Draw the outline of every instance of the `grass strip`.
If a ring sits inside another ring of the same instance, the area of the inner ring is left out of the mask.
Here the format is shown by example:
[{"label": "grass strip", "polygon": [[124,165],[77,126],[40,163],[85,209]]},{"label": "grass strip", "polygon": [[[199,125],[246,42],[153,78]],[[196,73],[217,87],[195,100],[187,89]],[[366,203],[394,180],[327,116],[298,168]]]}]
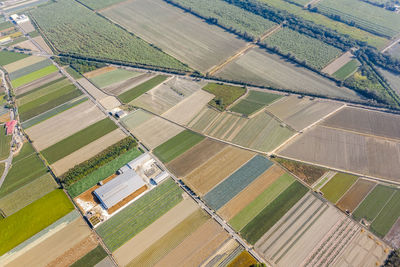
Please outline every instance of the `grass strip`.
[{"label": "grass strip", "polygon": [[159,75],[155,77],[125,92],[118,96],[120,100],[124,103],[128,103],[150,90],[156,86],[160,84],[168,78],[168,76],[163,75]]},{"label": "grass strip", "polygon": [[49,65],[51,66],[48,66],[39,70],[35,71],[31,73],[18,78],[18,79],[12,81],[11,84],[13,88],[16,88],[29,83],[43,77],[52,73],[58,71],[57,67],[53,65]]},{"label": "grass strip", "polygon": [[101,245],[98,245],[97,247],[88,253],[80,259],[71,265],[70,267],[90,267],[94,266],[106,257],[109,255],[107,253]]},{"label": "grass strip", "polygon": [[50,164],[51,164],[64,157],[87,145],[92,142],[116,129],[117,127],[114,122],[107,118],[105,118],[72,135],[49,147],[42,151],[42,154]]}]

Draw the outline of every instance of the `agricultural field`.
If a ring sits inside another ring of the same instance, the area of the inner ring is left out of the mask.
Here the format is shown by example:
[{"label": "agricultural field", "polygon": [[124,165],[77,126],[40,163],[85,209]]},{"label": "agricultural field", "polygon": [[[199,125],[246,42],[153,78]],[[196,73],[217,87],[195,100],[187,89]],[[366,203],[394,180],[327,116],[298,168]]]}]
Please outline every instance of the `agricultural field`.
[{"label": "agricultural field", "polygon": [[72,204],[62,190],[55,190],[8,217],[0,221],[0,245],[0,255],[2,255],[6,252],[40,231],[65,215],[74,209]]},{"label": "agricultural field", "polygon": [[70,266],[73,267],[79,267],[94,266],[100,262],[109,255],[107,253],[101,245],[99,245],[94,249],[92,250],[84,256]]},{"label": "agricultural field", "polygon": [[120,3],[118,2],[123,2],[123,0],[80,0],[79,2],[83,3],[85,5],[94,10],[100,10],[108,7]]},{"label": "agricultural field", "polygon": [[214,75],[221,78],[236,81],[246,82],[251,84],[296,91],[302,93],[306,92],[311,94],[350,99],[361,99],[354,91],[343,87],[339,87],[333,82],[317,74],[298,65],[289,62],[278,55],[266,51],[259,48],[253,48],[245,54],[228,64]]},{"label": "agricultural field", "polygon": [[398,42],[398,44],[394,46],[390,49],[388,51],[389,54],[394,57],[398,59],[400,59],[400,45]]},{"label": "agricultural field", "polygon": [[[52,65],[52,63],[49,59],[39,58],[41,60],[37,62],[36,63],[27,65],[12,72],[9,72],[9,76],[12,81],[17,79],[28,74],[32,72],[37,71],[44,68]],[[13,64],[19,63],[21,61],[18,61]],[[22,63],[21,66],[23,66]]]},{"label": "agricultural field", "polygon": [[0,56],[1,60],[0,61],[0,65],[4,66],[25,58],[29,56],[29,55],[18,53],[17,53],[6,51],[2,50],[4,51],[0,51]]},{"label": "agricultural field", "polygon": [[207,91],[215,96],[214,98],[209,104],[214,107],[222,111],[224,110],[242,96],[246,93],[246,89],[244,87],[240,87],[222,84],[210,83],[203,87],[203,90]]},{"label": "agricultural field", "polygon": [[167,163],[171,161],[185,152],[195,145],[202,141],[204,137],[196,133],[192,132],[188,130],[185,130],[154,149],[153,153],[162,161]]},{"label": "agricultural field", "polygon": [[259,155],[257,155],[236,171],[215,187],[204,196],[205,201],[212,209],[217,210],[223,206],[228,202],[247,186],[257,178],[271,166],[272,162],[265,158]]},{"label": "agricultural field", "polygon": [[[39,26],[46,37],[59,52],[77,54],[85,57],[106,59],[108,60],[126,62],[141,65],[149,65],[162,67],[167,69],[188,70],[188,68],[177,60],[150,45],[144,41],[122,29],[91,11],[82,5],[72,0],[63,0],[58,2],[45,5],[30,11],[30,15]],[[92,40],[83,46],[79,40],[83,41],[88,39]],[[59,22],[54,25],[54,21]]]},{"label": "agricultural field", "polygon": [[130,71],[122,69],[117,69],[98,75],[95,76],[89,79],[97,87],[102,89],[113,84],[118,83],[122,81],[124,81],[130,78],[139,76],[142,73],[138,72]]},{"label": "agricultural field", "polygon": [[55,72],[51,74],[37,80],[28,84],[15,89],[15,94],[18,95],[26,93],[30,91],[38,88],[58,79],[63,78],[63,76],[62,74],[58,72]]},{"label": "agricultural field", "polygon": [[266,106],[276,101],[282,97],[281,95],[275,94],[270,93],[266,92],[250,90],[247,95],[233,106],[230,109],[231,111],[243,114],[244,115],[248,116],[252,114]]},{"label": "agricultural field", "polygon": [[[41,62],[48,62],[45,57],[31,56],[25,55],[25,53],[23,57],[19,56],[22,54],[14,53],[12,54],[14,55],[9,54],[11,58],[11,56],[15,57],[16,60],[12,61],[11,59],[8,64],[3,65],[5,70],[10,74],[26,68]],[[6,52],[7,51],[3,51],[2,53]]]},{"label": "agricultural field", "polygon": [[28,74],[18,78],[14,80],[12,80],[11,85],[15,88],[25,85],[41,78],[46,76],[50,74],[58,71],[57,67],[53,65],[51,65],[46,67],[45,67],[36,71],[32,72]]},{"label": "agricultural field", "polygon": [[355,73],[360,65],[359,61],[358,61],[354,59],[347,63],[335,72],[333,74],[334,77],[340,80],[344,80],[346,79]]},{"label": "agricultural field", "polygon": [[336,203],[351,186],[357,181],[358,177],[351,175],[343,173],[338,173],[329,180],[320,190],[322,192],[324,197],[328,200],[333,203]]},{"label": "agricultural field", "polygon": [[9,156],[11,147],[10,148],[10,144],[12,137],[11,135],[6,135],[6,130],[5,126],[0,126],[0,160],[4,160],[5,159]]},{"label": "agricultural field", "polygon": [[171,2],[187,9],[190,9],[194,13],[204,18],[211,18],[216,20],[217,24],[227,29],[231,29],[235,32],[241,35],[246,35],[254,39],[263,35],[269,30],[277,24],[274,22],[240,8],[221,0],[213,1],[209,0],[205,1],[183,0],[172,0]]},{"label": "agricultural field", "polygon": [[251,256],[249,252],[245,251],[243,251],[235,258],[229,263],[228,267],[233,267],[248,266],[252,266],[252,265],[257,263],[257,260],[256,260]]},{"label": "agricultural field", "polygon": [[301,98],[294,96],[290,96],[282,99],[266,108],[267,111],[272,114],[278,118],[286,124],[292,126],[296,131],[300,131],[338,109],[342,106],[342,104],[333,102],[313,100],[305,97]]},{"label": "agricultural field", "polygon": [[108,95],[96,87],[95,85],[85,78],[82,78],[76,81],[93,97],[107,110],[111,110],[115,108],[120,106],[121,104],[118,100],[118,99],[113,96]]},{"label": "agricultural field", "polygon": [[370,176],[379,177],[393,181],[397,181],[400,174],[400,166],[397,164],[400,159],[400,143],[381,138],[377,138],[362,134],[321,126],[316,126],[304,134],[295,139],[293,142],[279,150],[277,154],[294,160],[298,160],[312,164],[321,165],[335,169]]},{"label": "agricultural field", "polygon": [[356,182],[343,196],[336,204],[339,208],[343,211],[353,212],[357,207],[374,187],[375,187],[376,183],[368,180],[362,179],[360,179],[356,181]]},{"label": "agricultural field", "polygon": [[236,51],[245,46],[244,41],[216,26],[208,24],[202,20],[182,10],[160,0],[141,0],[137,1],[125,2],[101,12],[104,15],[145,40],[150,43],[154,44],[170,55],[187,64],[192,68],[204,73],[211,68],[230,56]]},{"label": "agricultural field", "polygon": [[116,96],[120,95],[129,90],[151,79],[157,75],[153,73],[144,73],[140,75],[139,76],[128,79],[127,80],[116,83],[102,89],[104,91],[115,96]]},{"label": "agricultural field", "polygon": [[168,76],[163,75],[159,75],[143,83],[132,88],[118,96],[120,100],[124,103],[128,103],[135,99],[139,97],[143,94],[165,81],[168,77]]},{"label": "agricultural field", "polygon": [[297,61],[303,62],[315,69],[321,70],[333,60],[341,55],[342,51],[337,48],[327,44],[319,40],[300,33],[285,27],[284,28],[273,34],[264,40],[263,43],[267,45],[267,47],[273,48],[277,48],[280,53],[287,55],[289,54],[295,57]]},{"label": "agricultural field", "polygon": [[114,216],[96,228],[97,233],[101,236],[108,248],[112,251],[114,251],[149,225],[176,205],[182,200],[182,192],[172,179],[169,179],[147,193]]},{"label": "agricultural field", "polygon": [[399,75],[381,68],[379,68],[379,71],[387,81],[393,90],[400,96],[400,79]]},{"label": "agricultural field", "polygon": [[339,16],[342,21],[377,35],[391,38],[400,32],[400,30],[396,25],[400,25],[400,17],[395,13],[382,8],[377,7],[361,1],[351,0],[324,0],[319,2],[317,6],[319,12],[328,16]]}]

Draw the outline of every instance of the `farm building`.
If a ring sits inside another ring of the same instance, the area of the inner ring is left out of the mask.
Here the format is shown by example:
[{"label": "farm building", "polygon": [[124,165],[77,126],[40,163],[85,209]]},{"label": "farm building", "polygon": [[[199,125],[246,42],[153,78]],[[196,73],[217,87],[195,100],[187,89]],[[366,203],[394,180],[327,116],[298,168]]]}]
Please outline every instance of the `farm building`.
[{"label": "farm building", "polygon": [[15,126],[17,122],[16,120],[11,120],[13,121],[6,122],[5,126],[6,124],[7,133],[5,134],[9,135],[13,133]]},{"label": "farm building", "polygon": [[121,174],[109,182],[103,185],[94,191],[94,194],[106,209],[109,209],[117,204],[136,191],[145,185],[145,183],[139,175],[135,171],[131,169],[127,169]]},{"label": "farm building", "polygon": [[29,22],[29,17],[26,17],[28,16],[22,14],[22,15],[13,14],[13,15],[10,16],[10,17],[15,23],[20,24],[25,22]]}]

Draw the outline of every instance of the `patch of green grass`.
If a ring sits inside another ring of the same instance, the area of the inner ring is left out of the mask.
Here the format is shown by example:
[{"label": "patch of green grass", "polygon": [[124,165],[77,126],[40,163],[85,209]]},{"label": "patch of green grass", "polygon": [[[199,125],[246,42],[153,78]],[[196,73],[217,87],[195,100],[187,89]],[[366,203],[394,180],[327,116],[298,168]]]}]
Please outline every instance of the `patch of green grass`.
[{"label": "patch of green grass", "polygon": [[160,160],[166,163],[174,159],[204,139],[204,137],[198,134],[188,130],[185,130],[154,149],[153,152]]},{"label": "patch of green grass", "polygon": [[245,99],[243,99],[232,107],[230,110],[234,112],[240,113],[244,115],[248,116],[261,109],[265,106],[265,105],[249,101]]},{"label": "patch of green grass", "polygon": [[71,197],[74,198],[92,187],[98,183],[98,182],[103,180],[115,173],[119,169],[123,166],[137,157],[141,155],[141,152],[135,148],[123,154],[117,158],[103,166],[94,171],[88,175],[84,178],[76,182],[67,188],[68,191]]},{"label": "patch of green grass", "polygon": [[13,157],[12,164],[14,164],[23,159],[27,157],[33,153],[35,153],[35,151],[31,143],[29,142],[25,142],[23,145],[23,146],[17,155]]},{"label": "patch of green grass", "polygon": [[370,222],[375,219],[386,203],[391,197],[396,190],[395,188],[390,187],[381,185],[377,185],[368,195],[352,214],[355,220],[359,221],[363,218]]},{"label": "patch of green grass", "polygon": [[242,235],[249,243],[254,245],[259,238],[265,233],[288,211],[307,193],[308,189],[299,182],[295,181],[283,192],[273,201],[266,207],[250,222],[240,231]]},{"label": "patch of green grass", "polygon": [[355,183],[358,178],[358,177],[351,175],[343,173],[338,173],[327,183],[322,187],[321,191],[326,199],[333,203],[336,203],[347,190]]},{"label": "patch of green grass", "polygon": [[275,94],[266,92],[250,90],[246,98],[249,101],[266,105],[268,105],[275,101],[276,100],[283,97],[282,95]]},{"label": "patch of green grass", "polygon": [[157,186],[149,192],[118,213],[96,228],[97,233],[101,236],[107,246],[111,251],[115,251],[119,247],[144,229],[176,205],[182,200],[182,191],[176,183],[170,178]]},{"label": "patch of green grass", "polygon": [[11,22],[7,21],[0,23],[0,31],[10,28],[14,26]]},{"label": "patch of green grass", "polygon": [[12,136],[10,135],[6,135],[6,130],[5,126],[0,126],[0,160],[4,160],[5,159],[9,156],[10,152],[10,144]]},{"label": "patch of green grass", "polygon": [[111,71],[110,71],[100,75],[96,76],[95,77],[90,79],[98,88],[103,88],[118,82],[126,80],[132,77],[136,77],[142,73],[130,71],[123,69],[116,69]]},{"label": "patch of green grass", "polygon": [[79,79],[83,77],[83,76],[74,69],[72,67],[68,66],[66,69],[66,70],[68,73],[69,74],[75,79]]},{"label": "patch of green grass", "polygon": [[356,71],[360,64],[355,58],[347,63],[334,73],[333,74],[334,77],[341,80],[344,80],[354,73]]},{"label": "patch of green grass", "polygon": [[107,118],[105,118],[72,135],[47,148],[41,152],[48,162],[51,164],[64,157],[87,145],[92,142],[116,129],[117,127],[114,122]]},{"label": "patch of green grass", "polygon": [[400,191],[397,191],[390,200],[381,211],[377,217],[372,223],[370,227],[371,231],[373,232],[382,238],[387,234],[395,222],[396,222],[400,215]]},{"label": "patch of green grass", "polygon": [[230,105],[243,95],[246,93],[246,89],[242,87],[214,83],[210,83],[203,87],[203,91],[204,90],[216,96],[215,97],[209,104],[214,107],[215,107],[220,110],[225,110],[226,107]]},{"label": "patch of green grass", "polygon": [[75,208],[66,195],[62,190],[55,190],[36,201],[10,216],[0,221],[0,256],[24,241],[64,216]]},{"label": "patch of green grass", "polygon": [[231,111],[243,114],[247,116],[248,116],[261,109],[267,105],[282,97],[281,95],[273,94],[265,92],[255,91],[251,90],[253,91],[249,91],[248,95],[242,100],[241,100],[230,109]]},{"label": "patch of green grass", "polygon": [[46,59],[42,60],[33,64],[23,67],[8,74],[11,81],[13,81],[19,78],[29,74],[36,71],[40,70],[53,64],[52,63],[49,59]]},{"label": "patch of green grass", "polygon": [[58,71],[57,67],[53,65],[51,65],[42,69],[35,71],[31,73],[18,78],[18,79],[13,80],[11,83],[14,88],[16,88],[29,83],[43,77],[52,73]]},{"label": "patch of green grass", "polygon": [[159,75],[155,77],[125,92],[118,96],[120,100],[124,103],[128,103],[150,90],[156,86],[160,84],[168,78],[168,76],[163,75]]},{"label": "patch of green grass", "polygon": [[30,56],[24,54],[11,52],[3,50],[4,51],[0,51],[0,65],[4,66],[8,64],[12,63],[27,57]]},{"label": "patch of green grass", "polygon": [[280,194],[296,180],[290,175],[286,173],[281,176],[275,181],[249,204],[234,217],[228,222],[236,231],[240,231],[244,227],[255,217],[269,204]]},{"label": "patch of green grass", "polygon": [[109,255],[107,253],[101,245],[98,245],[97,247],[88,253],[80,259],[71,265],[70,267],[90,267],[94,266],[106,257]]}]

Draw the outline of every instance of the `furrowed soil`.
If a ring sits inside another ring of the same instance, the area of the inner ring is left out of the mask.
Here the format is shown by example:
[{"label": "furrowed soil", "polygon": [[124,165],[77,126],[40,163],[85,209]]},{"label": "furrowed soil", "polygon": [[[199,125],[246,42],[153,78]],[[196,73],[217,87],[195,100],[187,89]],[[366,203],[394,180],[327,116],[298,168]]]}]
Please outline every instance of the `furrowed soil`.
[{"label": "furrowed soil", "polygon": [[343,211],[349,210],[347,211],[351,212],[355,211],[354,210],[370,191],[372,190],[376,183],[373,182],[368,180],[360,179],[349,189],[349,190],[339,201],[336,205]]}]

